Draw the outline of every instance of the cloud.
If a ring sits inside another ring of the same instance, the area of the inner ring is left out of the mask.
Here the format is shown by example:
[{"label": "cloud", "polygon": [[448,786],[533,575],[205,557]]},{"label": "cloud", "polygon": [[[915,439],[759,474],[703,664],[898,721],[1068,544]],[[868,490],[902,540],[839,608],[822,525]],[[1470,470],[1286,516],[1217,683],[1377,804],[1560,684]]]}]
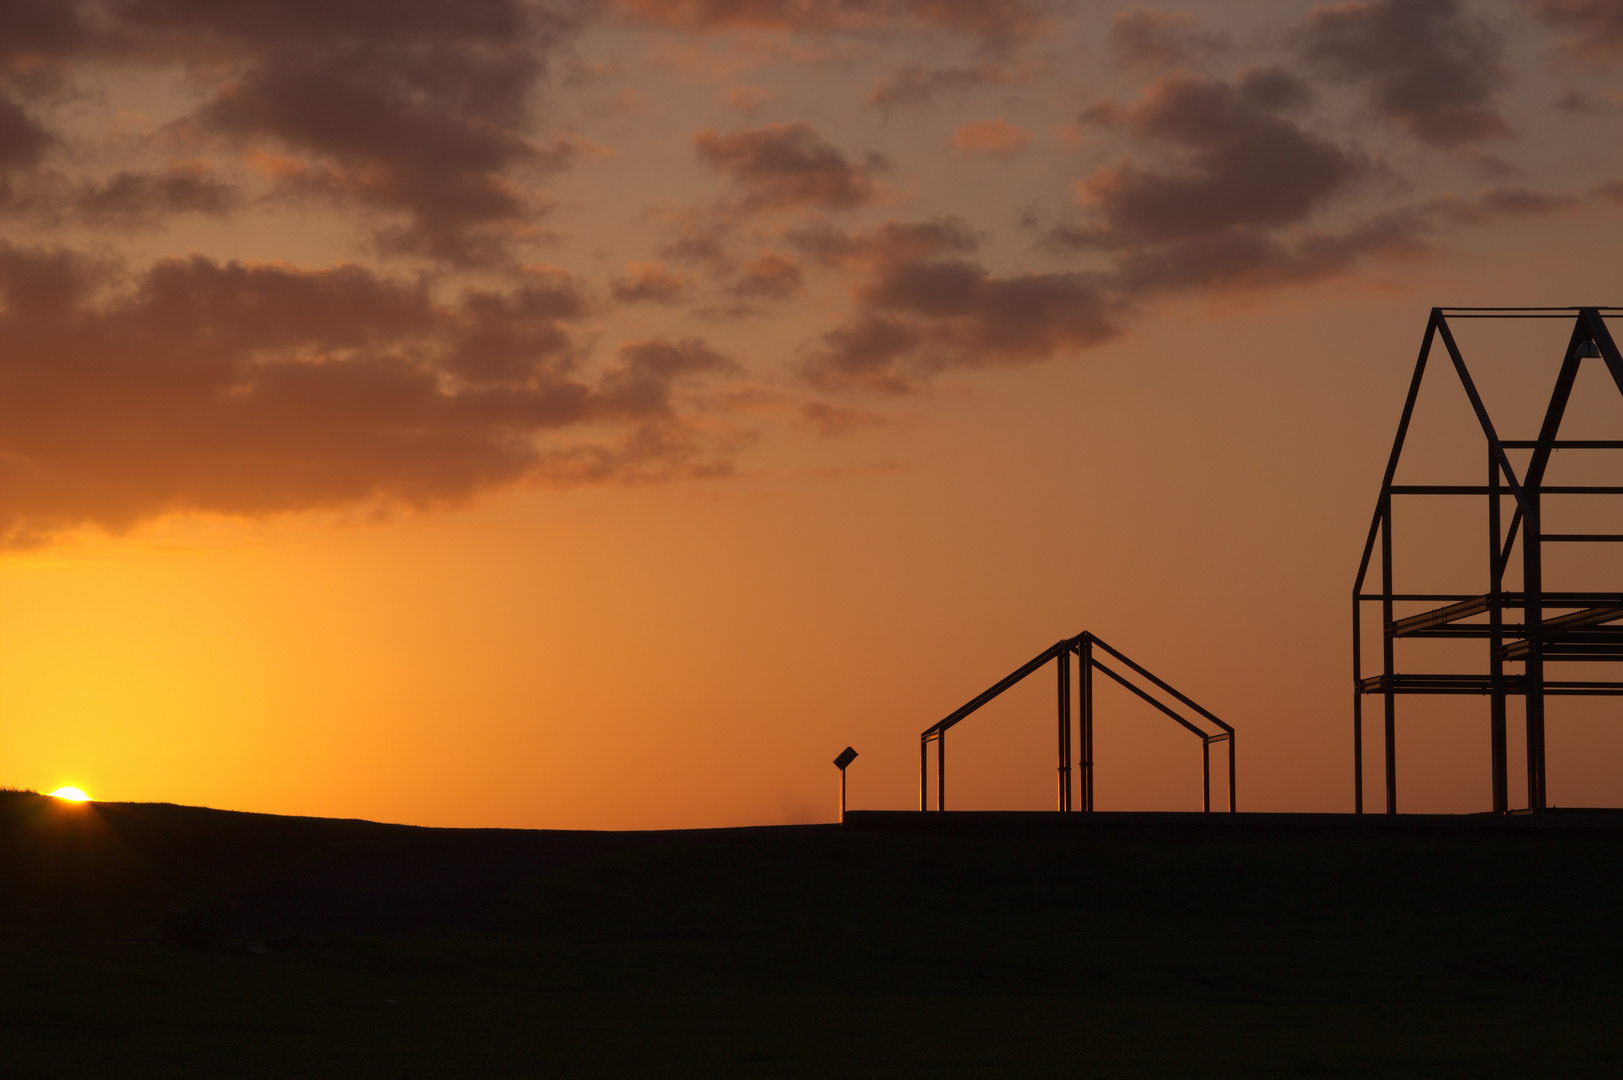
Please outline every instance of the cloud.
[{"label": "cloud", "polygon": [[1099,275],[1087,273],[1027,273],[999,278],[966,257],[976,243],[962,223],[949,219],[922,223],[891,222],[872,230],[845,234],[825,227],[796,234],[797,244],[825,263],[863,271],[853,292],[854,308],[848,319],[813,342],[800,372],[812,385],[825,390],[863,390],[895,395],[914,392],[943,371],[1027,364],[1099,345],[1120,333],[1116,307]]},{"label": "cloud", "polygon": [[1153,167],[1128,158],[1097,170],[1078,184],[1079,199],[1092,213],[1088,224],[1065,231],[1070,246],[1116,249],[1139,244],[1174,243],[1236,231],[1273,228],[1301,221],[1361,176],[1368,167],[1360,155],[1342,149],[1268,109],[1229,82],[1176,73],[1153,82],[1140,101],[1120,115],[1119,121],[1133,139],[1177,151],[1173,165]]},{"label": "cloud", "polygon": [[1582,199],[1567,193],[1546,192],[1517,186],[1483,189],[1470,198],[1449,194],[1430,200],[1422,206],[1422,211],[1427,217],[1446,224],[1458,226],[1483,226],[1508,218],[1544,215],[1574,209],[1582,205]]},{"label": "cloud", "polygon": [[1356,0],[1313,11],[1301,41],[1305,57],[1327,74],[1366,86],[1376,111],[1427,144],[1448,147],[1507,135],[1510,128],[1495,104],[1494,95],[1508,81],[1500,35],[1485,21],[1465,15],[1457,0]]},{"label": "cloud", "polygon": [[641,343],[622,350],[619,363],[594,380],[582,367],[583,352],[568,324],[591,308],[579,282],[560,271],[536,270],[507,292],[470,290],[452,303],[436,303],[425,280],[384,277],[353,265],[310,271],[276,264],[219,263],[202,257],[160,260],[120,287],[122,277],[74,252],[0,246],[0,489],[0,542],[13,546],[42,542],[61,530],[91,524],[116,530],[173,511],[251,514],[358,506],[424,506],[460,501],[480,491],[526,480],[643,479],[722,471],[741,437],[675,411],[674,387],[732,369],[700,343]]},{"label": "cloud", "polygon": [[1033,137],[1031,132],[1000,117],[992,120],[975,122],[960,127],[949,141],[950,147],[967,156],[988,155],[1000,157],[1010,157],[1030,143]]},{"label": "cloud", "polygon": [[1623,5],[1614,0],[1534,0],[1531,6],[1538,18],[1550,26],[1574,33],[1562,43],[1572,54],[1581,58],[1607,62],[1623,59]]},{"label": "cloud", "polygon": [[872,174],[883,162],[873,155],[859,165],[823,139],[809,123],[771,124],[720,135],[710,128],[695,135],[693,141],[700,160],[744,189],[744,203],[749,208],[780,209],[805,208],[849,209],[879,200],[881,191]]},{"label": "cloud", "polygon": [[788,232],[787,238],[794,247],[824,266],[871,271],[898,262],[972,253],[979,245],[978,238],[967,222],[953,216],[921,222],[888,221],[873,229],[851,232],[840,230],[823,221]]},{"label": "cloud", "polygon": [[[1478,216],[1503,214],[1515,200],[1509,193],[1350,215],[1352,197],[1374,168],[1360,151],[1337,146],[1285,114],[1306,102],[1309,90],[1295,75],[1274,67],[1243,71],[1234,82],[1181,73],[1161,77],[1129,108],[1111,102],[1090,111],[1136,143],[1136,154],[1095,170],[1076,185],[1082,217],[1050,230],[1046,244],[1055,251],[1104,254],[1112,267],[1104,279],[1125,310],[1149,300],[1200,293],[1246,291],[1301,285],[1345,274],[1371,258],[1410,258],[1426,250],[1429,236],[1444,225],[1463,223],[1465,209]],[[1333,210],[1341,216],[1340,224],[1325,225]]]},{"label": "cloud", "polygon": [[1232,50],[1232,38],[1227,33],[1198,30],[1195,16],[1185,13],[1164,13],[1135,6],[1117,14],[1106,37],[1107,47],[1113,59],[1121,66],[1131,68],[1155,68],[1194,65],[1206,56]]},{"label": "cloud", "polygon": [[880,81],[868,95],[868,103],[886,111],[904,105],[931,105],[939,93],[961,91],[985,85],[1004,85],[1016,81],[1015,76],[1004,67],[990,64],[978,64],[969,66],[937,68],[909,66]]},{"label": "cloud", "polygon": [[734,295],[744,300],[788,301],[801,291],[803,277],[800,265],[777,252],[763,251],[744,264],[731,290]]},{"label": "cloud", "polygon": [[673,414],[671,398],[673,383],[707,373],[737,374],[741,368],[701,339],[690,338],[675,342],[657,339],[628,343],[620,347],[621,363],[605,372],[600,385],[601,407],[605,413],[636,419],[651,416],[668,416]]},{"label": "cloud", "polygon": [[58,85],[62,76],[62,60],[83,51],[94,38],[80,10],[81,5],[70,0],[7,0],[0,8],[0,22],[6,29],[0,37],[0,83],[24,90],[39,91]]},{"label": "cloud", "polygon": [[655,24],[704,31],[769,30],[808,34],[918,27],[932,27],[974,38],[989,46],[1004,46],[1039,35],[1046,26],[1044,6],[1027,0],[618,0],[618,5],[628,16]]},{"label": "cloud", "polygon": [[0,96],[0,183],[4,183],[5,173],[31,167],[38,163],[53,140],[49,132],[35,121],[15,102],[4,96]]},{"label": "cloud", "polygon": [[734,86],[729,89],[727,97],[728,105],[747,116],[753,116],[764,104],[778,96],[765,88],[754,86]]},{"label": "cloud", "polygon": [[821,437],[833,438],[861,428],[882,426],[884,421],[879,415],[866,411],[819,401],[808,401],[801,405],[799,411],[801,418],[813,425]]},{"label": "cloud", "polygon": [[[170,130],[196,141],[223,139],[249,153],[273,150],[292,164],[271,179],[289,193],[329,198],[378,212],[377,238],[386,246],[463,264],[495,261],[545,206],[523,187],[523,178],[566,165],[576,146],[531,140],[532,101],[551,52],[572,33],[577,21],[565,5],[545,6],[514,0],[394,4],[377,1],[282,0],[273,4],[219,4],[188,0],[136,0],[94,7],[95,20],[41,15],[41,4],[24,4],[35,40],[25,48],[12,47],[5,61],[13,68],[38,66],[46,53],[78,61],[186,69],[191,84],[204,92],[205,104]],[[122,190],[133,193],[140,184],[125,179]]]},{"label": "cloud", "polygon": [[222,215],[243,204],[243,195],[236,187],[217,178],[208,163],[178,160],[161,172],[121,171],[80,191],[74,199],[75,209],[87,218],[124,224],[145,224],[168,214],[187,212]]},{"label": "cloud", "polygon": [[676,303],[688,291],[690,283],[684,276],[670,271],[662,263],[628,263],[628,275],[611,283],[611,296],[620,302],[633,303],[639,302]]}]

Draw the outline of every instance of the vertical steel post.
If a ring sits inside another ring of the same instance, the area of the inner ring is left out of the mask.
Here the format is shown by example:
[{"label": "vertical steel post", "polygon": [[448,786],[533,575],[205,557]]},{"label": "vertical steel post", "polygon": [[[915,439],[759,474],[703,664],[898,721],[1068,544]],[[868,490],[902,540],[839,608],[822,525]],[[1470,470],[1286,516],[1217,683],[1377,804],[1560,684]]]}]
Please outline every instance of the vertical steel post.
[{"label": "vertical steel post", "polygon": [[842,824],[846,813],[846,770],[842,768],[840,771],[841,782],[840,783],[840,796],[839,819]]},{"label": "vertical steel post", "polygon": [[1203,738],[1202,743],[1203,765],[1203,812],[1210,813],[1211,806],[1210,787],[1210,756],[1209,751],[1210,743]]},{"label": "vertical steel post", "polygon": [[938,755],[937,794],[937,811],[945,811],[945,728],[937,733]]},{"label": "vertical steel post", "polygon": [[1056,657],[1058,706],[1057,711],[1057,737],[1058,757],[1057,780],[1057,811],[1064,812],[1071,809],[1070,762],[1070,655],[1068,649],[1060,649]]},{"label": "vertical steel post", "polygon": [[1524,514],[1522,537],[1524,548],[1523,588],[1525,595],[1524,631],[1527,637],[1527,653],[1525,663],[1526,752],[1528,775],[1528,806],[1534,812],[1542,812],[1546,807],[1544,667],[1541,636],[1542,624],[1541,508],[1539,486],[1529,483],[1524,489],[1529,512]]},{"label": "vertical steel post", "polygon": [[1355,586],[1353,597],[1353,671],[1354,675],[1353,694],[1353,725],[1354,777],[1355,789],[1354,814],[1363,814],[1362,710],[1361,665],[1361,604],[1358,590]]},{"label": "vertical steel post", "polygon": [[920,755],[919,809],[922,813],[927,810],[927,750],[928,740],[921,737],[920,748]]},{"label": "vertical steel post", "polygon": [[1081,729],[1080,734],[1082,755],[1080,781],[1082,810],[1089,813],[1094,810],[1094,786],[1093,735],[1094,710],[1093,687],[1093,657],[1091,636],[1084,634],[1079,649],[1079,674],[1081,681]]},{"label": "vertical steel post", "polygon": [[1493,812],[1502,814],[1508,812],[1508,771],[1506,709],[1506,696],[1504,683],[1502,594],[1503,582],[1501,519],[1501,473],[1497,457],[1491,445],[1488,450],[1489,478],[1489,504],[1488,508],[1490,577],[1488,588],[1489,639],[1491,784]]},{"label": "vertical steel post", "polygon": [[1392,503],[1390,485],[1385,484],[1381,498],[1382,515],[1381,538],[1382,552],[1383,674],[1386,800],[1386,814],[1397,814],[1397,803],[1395,765],[1395,706],[1393,614],[1394,579],[1392,561]]},{"label": "vertical steel post", "polygon": [[1235,746],[1236,734],[1230,730],[1228,741],[1229,775],[1229,812],[1233,813],[1237,811],[1236,794],[1236,767],[1235,758],[1236,750]]}]

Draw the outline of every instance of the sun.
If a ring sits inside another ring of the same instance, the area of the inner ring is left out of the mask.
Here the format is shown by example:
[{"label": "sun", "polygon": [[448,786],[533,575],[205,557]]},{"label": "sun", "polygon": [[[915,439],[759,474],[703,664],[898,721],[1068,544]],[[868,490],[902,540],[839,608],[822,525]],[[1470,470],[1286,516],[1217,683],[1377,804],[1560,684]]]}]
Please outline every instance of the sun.
[{"label": "sun", "polygon": [[50,793],[52,797],[75,802],[88,802],[92,800],[82,789],[73,786],[63,786]]}]

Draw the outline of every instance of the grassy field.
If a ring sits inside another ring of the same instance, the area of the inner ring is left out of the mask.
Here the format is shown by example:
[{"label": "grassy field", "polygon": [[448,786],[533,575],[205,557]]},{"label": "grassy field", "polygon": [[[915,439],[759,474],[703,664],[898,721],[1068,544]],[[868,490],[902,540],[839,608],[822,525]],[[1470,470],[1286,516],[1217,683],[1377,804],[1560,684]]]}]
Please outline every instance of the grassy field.
[{"label": "grassy field", "polygon": [[32,795],[1,794],[0,1055],[8,1075],[39,1077],[701,1077],[1236,1076],[1571,1077],[1623,1075],[1623,840],[1590,836],[1237,836],[1162,838],[994,833],[895,836],[821,826],[633,834],[424,829],[157,806],[67,806]]}]

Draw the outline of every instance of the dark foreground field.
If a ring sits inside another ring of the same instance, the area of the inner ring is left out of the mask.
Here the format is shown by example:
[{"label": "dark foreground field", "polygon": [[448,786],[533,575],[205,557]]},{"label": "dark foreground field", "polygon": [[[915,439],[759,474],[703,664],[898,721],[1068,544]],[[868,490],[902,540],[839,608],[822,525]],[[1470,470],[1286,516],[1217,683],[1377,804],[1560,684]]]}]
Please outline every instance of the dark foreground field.
[{"label": "dark foreground field", "polygon": [[1623,833],[1476,835],[975,832],[921,835],[805,827],[632,834],[423,829],[148,805],[74,806],[7,792],[0,797],[0,1072],[17,1077],[707,1077],[1210,1076],[1619,1077],[1623,1064]]}]

